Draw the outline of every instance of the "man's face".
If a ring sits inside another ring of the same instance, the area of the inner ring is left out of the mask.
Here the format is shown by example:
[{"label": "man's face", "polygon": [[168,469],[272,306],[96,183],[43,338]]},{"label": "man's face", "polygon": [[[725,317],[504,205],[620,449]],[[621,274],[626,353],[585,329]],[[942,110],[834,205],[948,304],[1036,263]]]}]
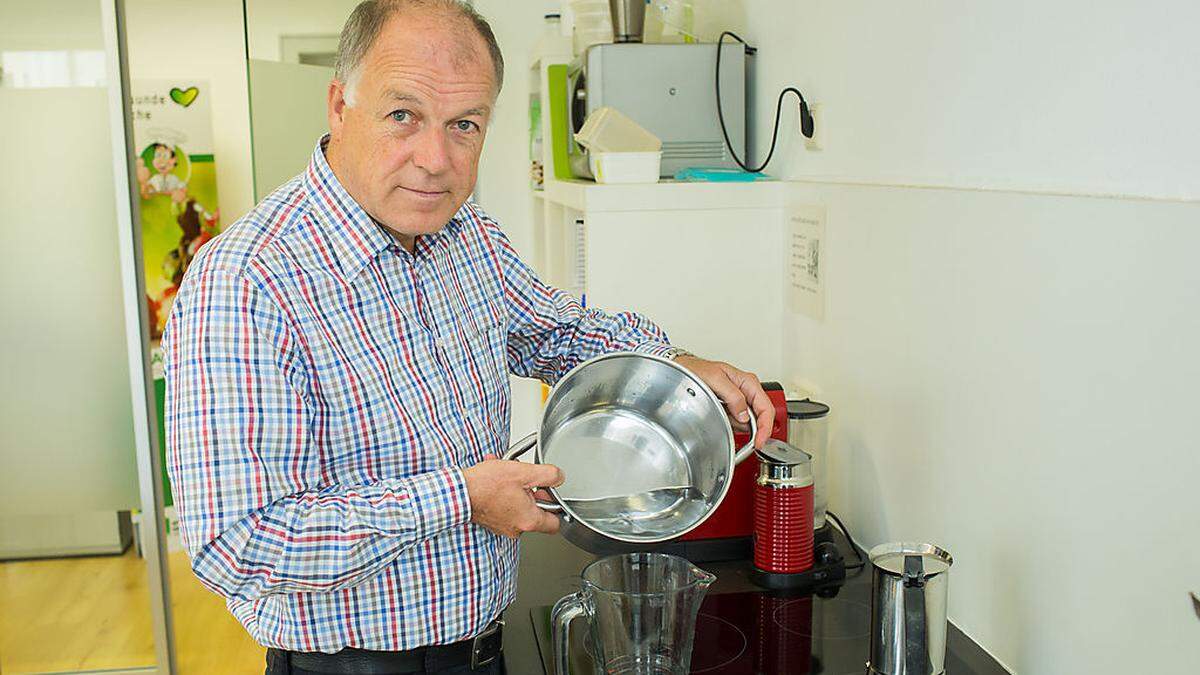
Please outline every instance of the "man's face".
[{"label": "man's face", "polygon": [[440,230],[470,195],[477,177],[477,167],[496,90],[493,66],[482,38],[460,18],[405,12],[390,19],[360,64],[352,95],[354,106],[347,105],[343,83],[331,83],[328,110],[332,138],[327,152],[331,166],[352,197],[374,218],[405,240]]},{"label": "man's face", "polygon": [[155,169],[161,174],[165,174],[173,171],[176,165],[176,160],[173,152],[168,148],[160,145],[155,147],[152,163]]}]

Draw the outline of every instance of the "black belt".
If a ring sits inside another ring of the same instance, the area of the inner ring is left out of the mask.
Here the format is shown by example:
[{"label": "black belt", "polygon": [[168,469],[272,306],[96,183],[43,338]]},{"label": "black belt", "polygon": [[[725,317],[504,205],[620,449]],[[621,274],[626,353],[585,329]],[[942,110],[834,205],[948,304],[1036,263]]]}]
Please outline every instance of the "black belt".
[{"label": "black belt", "polygon": [[423,647],[401,652],[385,652],[347,648],[332,654],[317,652],[285,652],[289,665],[307,671],[324,675],[395,675],[401,673],[413,673],[432,672],[469,665],[472,670],[489,665],[500,656],[502,648],[502,631],[504,623],[503,619],[495,619],[476,637],[451,644]]}]

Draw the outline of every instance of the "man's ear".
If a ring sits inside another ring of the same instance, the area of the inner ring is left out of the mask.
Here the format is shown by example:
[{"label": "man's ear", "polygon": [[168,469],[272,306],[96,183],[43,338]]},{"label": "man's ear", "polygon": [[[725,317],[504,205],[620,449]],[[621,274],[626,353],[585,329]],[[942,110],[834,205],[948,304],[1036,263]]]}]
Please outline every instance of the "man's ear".
[{"label": "man's ear", "polygon": [[327,116],[332,139],[340,137],[340,133],[348,105],[345,98],[345,84],[335,79],[330,81],[327,97]]}]

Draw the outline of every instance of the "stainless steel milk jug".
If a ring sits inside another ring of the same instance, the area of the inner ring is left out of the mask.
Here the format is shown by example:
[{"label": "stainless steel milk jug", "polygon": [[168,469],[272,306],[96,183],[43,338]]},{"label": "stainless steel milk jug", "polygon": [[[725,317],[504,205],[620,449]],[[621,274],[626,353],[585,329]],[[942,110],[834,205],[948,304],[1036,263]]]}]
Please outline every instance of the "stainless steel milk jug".
[{"label": "stainless steel milk jug", "polygon": [[869,672],[873,675],[942,675],[945,671],[948,574],[953,559],[947,551],[929,544],[897,543],[877,546],[869,554],[873,569],[873,590]]}]

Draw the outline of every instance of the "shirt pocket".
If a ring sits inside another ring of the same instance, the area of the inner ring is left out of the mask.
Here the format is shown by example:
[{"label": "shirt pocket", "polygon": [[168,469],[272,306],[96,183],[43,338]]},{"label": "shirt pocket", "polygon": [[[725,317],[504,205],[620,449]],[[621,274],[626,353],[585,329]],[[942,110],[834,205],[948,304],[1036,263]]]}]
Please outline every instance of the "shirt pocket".
[{"label": "shirt pocket", "polygon": [[443,338],[444,343],[450,345],[447,355],[450,363],[451,373],[459,399],[467,405],[465,412],[468,418],[484,421],[489,429],[497,433],[506,433],[509,395],[509,383],[506,357],[507,329],[501,322],[483,322],[479,324],[463,326],[452,335]]}]

